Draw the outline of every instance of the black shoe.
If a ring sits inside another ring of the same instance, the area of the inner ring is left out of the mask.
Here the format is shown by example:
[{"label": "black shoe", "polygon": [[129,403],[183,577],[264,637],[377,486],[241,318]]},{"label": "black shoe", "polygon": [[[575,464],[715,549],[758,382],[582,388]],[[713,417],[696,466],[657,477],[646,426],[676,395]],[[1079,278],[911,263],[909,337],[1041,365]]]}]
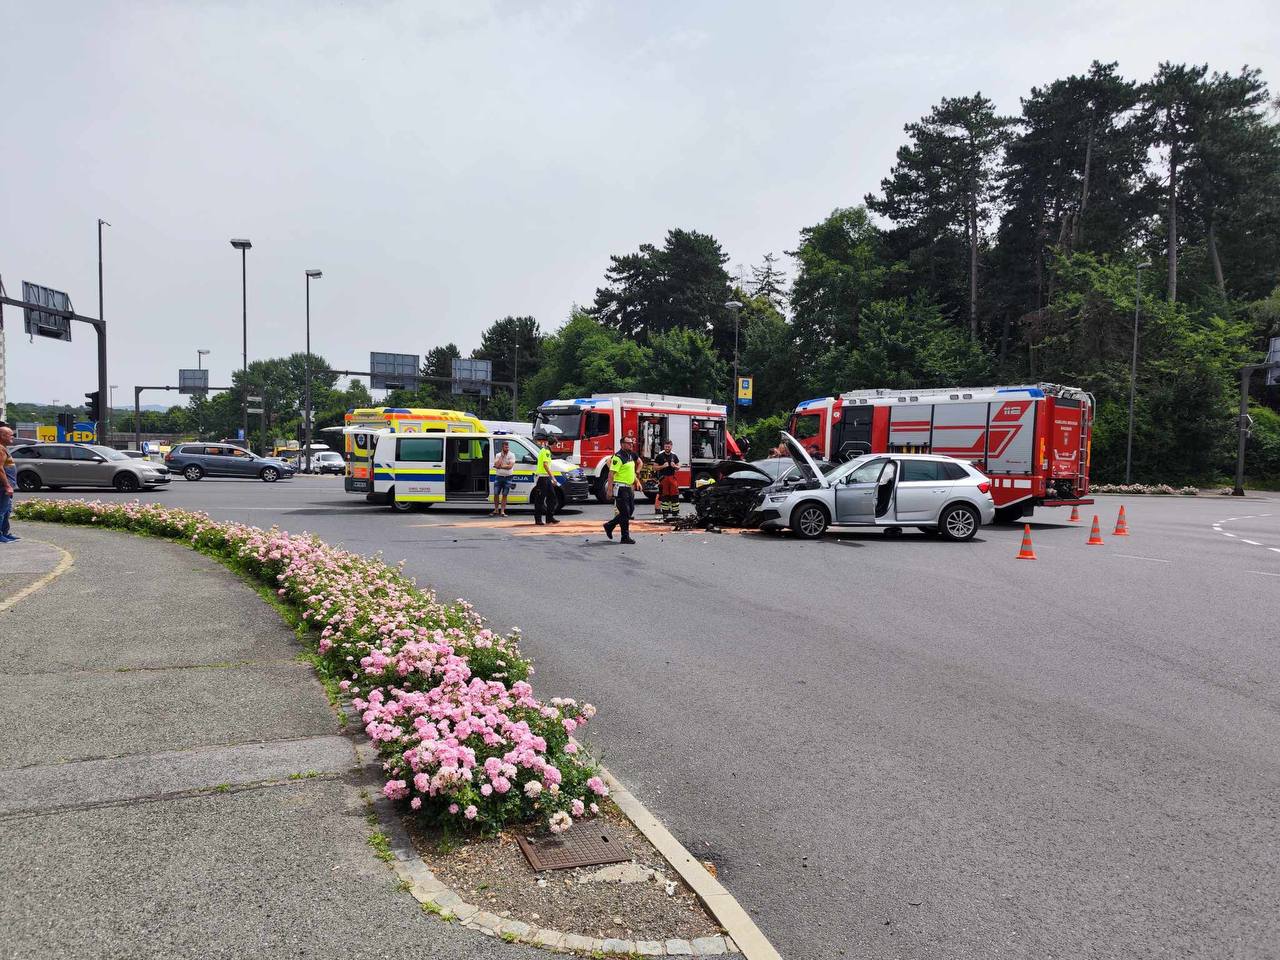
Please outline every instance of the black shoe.
[{"label": "black shoe", "polygon": [[613,529],[607,522],[602,525],[603,529],[607,536],[611,541],[613,538]]},{"label": "black shoe", "polygon": [[543,525],[544,521],[540,518],[536,518],[535,521],[535,525]]},{"label": "black shoe", "polygon": [[556,519],[552,518],[548,518],[546,522],[549,524],[557,524],[561,522]]},{"label": "black shoe", "polygon": [[623,544],[635,544],[636,542],[635,540],[629,537],[623,537],[620,542]]}]

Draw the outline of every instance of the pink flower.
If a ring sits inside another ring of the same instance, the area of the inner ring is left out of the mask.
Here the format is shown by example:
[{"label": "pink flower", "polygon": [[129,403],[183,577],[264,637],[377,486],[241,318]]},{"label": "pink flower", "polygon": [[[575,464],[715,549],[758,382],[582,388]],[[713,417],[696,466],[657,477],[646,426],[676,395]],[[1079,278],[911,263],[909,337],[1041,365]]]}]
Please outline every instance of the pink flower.
[{"label": "pink flower", "polygon": [[552,833],[559,834],[565,832],[571,827],[573,822],[569,814],[563,811],[558,811],[549,819],[549,827]]},{"label": "pink flower", "polygon": [[580,818],[584,815],[585,809],[583,802],[578,799],[573,799],[571,806],[572,816]]},{"label": "pink flower", "polygon": [[448,813],[456,815],[459,811],[459,805],[456,803],[451,803],[448,807]]},{"label": "pink flower", "polygon": [[383,793],[388,799],[395,800],[403,799],[409,792],[407,782],[403,780],[391,780],[386,783],[383,789]]},{"label": "pink flower", "polygon": [[487,783],[481,785],[480,789],[480,793],[485,797],[490,796],[493,792],[493,786]]},{"label": "pink flower", "polygon": [[587,788],[599,796],[608,796],[608,789],[599,776],[592,776],[586,783]]},{"label": "pink flower", "polygon": [[421,808],[422,804],[422,799],[419,797],[413,797],[411,801],[410,800],[410,805],[413,810],[417,810]]},{"label": "pink flower", "polygon": [[474,820],[478,814],[477,808],[473,805],[470,805],[465,809],[464,814],[465,818],[469,820]]},{"label": "pink flower", "polygon": [[525,784],[524,793],[531,798],[537,798],[541,793],[543,788],[541,782],[537,780],[532,780]]}]

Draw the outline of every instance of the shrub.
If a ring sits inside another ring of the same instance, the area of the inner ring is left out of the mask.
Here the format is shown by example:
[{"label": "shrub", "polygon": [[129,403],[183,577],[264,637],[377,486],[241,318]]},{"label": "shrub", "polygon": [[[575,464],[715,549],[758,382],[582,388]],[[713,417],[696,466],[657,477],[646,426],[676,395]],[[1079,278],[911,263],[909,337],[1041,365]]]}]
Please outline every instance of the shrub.
[{"label": "shrub", "polygon": [[557,832],[595,807],[594,799],[607,793],[595,766],[572,734],[595,714],[592,706],[561,697],[540,703],[528,682],[533,665],[518,652],[518,634],[494,634],[466,601],[445,604],[383,561],[334,548],[314,537],[215,521],[204,514],[139,503],[27,500],[17,505],[19,518],[120,529],[180,541],[213,556],[276,592],[277,599],[318,632],[319,665],[348,693],[381,757],[387,778],[383,794],[438,822],[456,822],[491,831],[511,822],[543,818]]}]

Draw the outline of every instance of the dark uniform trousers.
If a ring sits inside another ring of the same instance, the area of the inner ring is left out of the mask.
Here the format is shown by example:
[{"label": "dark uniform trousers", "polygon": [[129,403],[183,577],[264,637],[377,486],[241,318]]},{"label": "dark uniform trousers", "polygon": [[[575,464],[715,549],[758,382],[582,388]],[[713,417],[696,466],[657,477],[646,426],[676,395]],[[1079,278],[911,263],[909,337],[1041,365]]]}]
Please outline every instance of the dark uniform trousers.
[{"label": "dark uniform trousers", "polygon": [[536,481],[531,497],[534,511],[535,522],[540,521],[544,518],[548,521],[552,520],[555,514],[558,502],[556,484],[549,477],[539,476]]},{"label": "dark uniform trousers", "polygon": [[635,508],[634,489],[629,486],[615,485],[614,500],[616,512],[614,517],[605,524],[609,530],[620,527],[623,539],[630,539],[629,524]]}]

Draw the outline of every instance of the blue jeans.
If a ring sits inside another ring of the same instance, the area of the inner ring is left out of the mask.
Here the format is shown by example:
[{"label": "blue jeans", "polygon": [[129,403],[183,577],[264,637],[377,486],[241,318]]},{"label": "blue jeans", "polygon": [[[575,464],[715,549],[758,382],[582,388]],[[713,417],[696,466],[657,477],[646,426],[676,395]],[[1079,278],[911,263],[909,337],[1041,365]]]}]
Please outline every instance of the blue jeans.
[{"label": "blue jeans", "polygon": [[[14,499],[0,488],[0,536],[10,536],[10,519]],[[5,470],[11,484],[16,488],[16,469],[10,476],[10,470]]]}]

